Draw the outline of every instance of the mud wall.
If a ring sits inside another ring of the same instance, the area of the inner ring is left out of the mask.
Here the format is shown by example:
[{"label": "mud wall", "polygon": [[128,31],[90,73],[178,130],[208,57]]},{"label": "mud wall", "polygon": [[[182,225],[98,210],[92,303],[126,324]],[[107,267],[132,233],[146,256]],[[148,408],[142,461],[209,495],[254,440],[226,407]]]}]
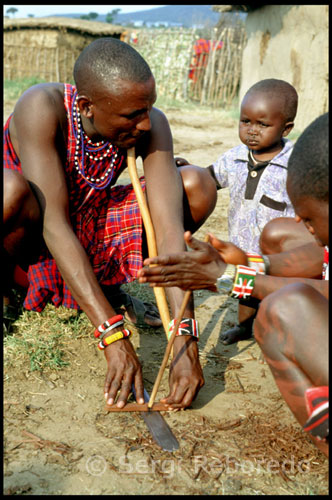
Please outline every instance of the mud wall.
[{"label": "mud wall", "polygon": [[248,14],[246,22],[247,38],[247,44],[243,52],[240,100],[250,86],[261,79],[270,78],[278,78],[283,79],[294,85],[299,95],[299,105],[295,125],[296,130],[301,131],[317,117],[328,110],[328,5],[267,5]]}]

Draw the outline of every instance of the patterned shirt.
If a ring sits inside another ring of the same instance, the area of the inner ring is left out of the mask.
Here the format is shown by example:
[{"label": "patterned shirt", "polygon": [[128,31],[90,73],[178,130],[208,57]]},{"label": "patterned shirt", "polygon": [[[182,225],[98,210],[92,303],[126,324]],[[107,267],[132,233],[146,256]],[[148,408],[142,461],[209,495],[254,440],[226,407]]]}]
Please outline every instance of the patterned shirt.
[{"label": "patterned shirt", "polygon": [[[286,189],[287,165],[293,146],[292,141],[283,138],[284,147],[275,157],[268,162],[266,166],[254,168],[250,167],[249,148],[243,144],[233,148],[222,155],[212,166],[213,173],[221,188],[229,187],[230,199],[228,217],[228,226],[229,240],[246,252],[260,252],[259,239],[263,228],[270,220],[279,217],[294,217],[295,213],[288,196]],[[248,189],[248,184],[253,181],[257,183],[253,189]]]},{"label": "patterned shirt", "polygon": [[[99,283],[104,285],[119,284],[131,281],[137,276],[137,272],[142,266],[142,220],[136,197],[132,185],[114,185],[121,172],[127,167],[125,150],[117,150],[118,156],[110,173],[112,179],[109,185],[101,190],[94,189],[85,181],[75,168],[76,129],[72,114],[76,88],[68,84],[64,84],[64,103],[68,120],[67,159],[64,166],[68,191],[71,225],[87,254]],[[28,269],[29,288],[24,303],[26,309],[41,312],[50,301],[57,307],[62,305],[68,308],[80,309],[62,278],[55,261],[45,246],[36,264],[30,265]],[[12,146],[9,133],[10,115],[4,127],[4,167],[22,172],[20,161]],[[110,156],[98,161],[85,161],[86,174],[93,178],[102,176],[110,166]],[[142,189],[145,189],[145,180],[141,178]]]}]

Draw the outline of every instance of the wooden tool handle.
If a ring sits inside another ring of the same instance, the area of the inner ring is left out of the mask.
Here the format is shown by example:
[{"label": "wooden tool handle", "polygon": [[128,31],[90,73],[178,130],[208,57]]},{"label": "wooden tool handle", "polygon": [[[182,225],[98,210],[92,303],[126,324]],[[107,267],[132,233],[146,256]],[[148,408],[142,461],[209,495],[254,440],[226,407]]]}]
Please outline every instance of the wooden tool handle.
[{"label": "wooden tool handle", "polygon": [[[154,257],[158,255],[155,235],[153,226],[146,199],[141,186],[137,172],[136,163],[135,148],[130,148],[127,152],[127,164],[130,177],[137,199],[141,213],[146,233],[149,257]],[[166,338],[170,321],[170,316],[164,288],[158,287],[154,287],[154,291],[158,308],[166,336]]]},{"label": "wooden tool handle", "polygon": [[154,403],[157,392],[165,369],[168,361],[175,338],[185,310],[188,303],[191,297],[191,291],[187,291],[184,296],[178,316],[174,326],[174,329],[170,338],[167,345],[162,363],[159,370],[151,395],[150,399],[148,403],[148,408],[151,408]]},{"label": "wooden tool handle", "polygon": [[[177,319],[174,326],[174,329],[168,343],[161,366],[160,367],[151,395],[150,399],[148,403],[148,408],[152,408],[162,377],[168,361],[169,357],[176,335],[187,305],[190,299],[192,292],[190,291],[186,291],[181,306]],[[210,236],[206,235],[204,239],[205,242],[208,242]]]}]

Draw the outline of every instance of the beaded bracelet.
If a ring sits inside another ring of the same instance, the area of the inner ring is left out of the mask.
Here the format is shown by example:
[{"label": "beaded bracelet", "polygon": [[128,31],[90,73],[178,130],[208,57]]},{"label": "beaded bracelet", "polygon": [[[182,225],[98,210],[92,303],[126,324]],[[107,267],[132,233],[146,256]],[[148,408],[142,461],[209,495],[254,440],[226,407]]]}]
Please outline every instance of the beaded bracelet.
[{"label": "beaded bracelet", "polygon": [[262,256],[258,254],[250,252],[247,252],[248,266],[254,269],[258,272],[256,273],[265,274],[266,272],[266,266],[264,260]]},{"label": "beaded bracelet", "polygon": [[98,347],[100,350],[104,350],[107,346],[116,341],[121,339],[130,337],[131,333],[132,332],[128,329],[125,329],[117,331],[103,339],[98,343]]},{"label": "beaded bracelet", "polygon": [[238,299],[248,299],[251,295],[254,287],[255,279],[257,273],[256,270],[248,266],[238,265],[236,268],[236,273],[232,290],[231,289],[230,296]]},{"label": "beaded bracelet", "polygon": [[[198,321],[192,318],[183,318],[179,326],[177,331],[176,336],[191,336],[197,339],[198,341],[199,337],[199,328]],[[174,319],[170,321],[168,331],[168,340],[169,340],[173,332],[176,321],[175,319]]]},{"label": "beaded bracelet", "polygon": [[124,321],[124,317],[121,315],[117,315],[111,318],[110,318],[95,329],[94,334],[95,338],[99,338],[102,333],[107,333],[105,332],[120,326]]}]

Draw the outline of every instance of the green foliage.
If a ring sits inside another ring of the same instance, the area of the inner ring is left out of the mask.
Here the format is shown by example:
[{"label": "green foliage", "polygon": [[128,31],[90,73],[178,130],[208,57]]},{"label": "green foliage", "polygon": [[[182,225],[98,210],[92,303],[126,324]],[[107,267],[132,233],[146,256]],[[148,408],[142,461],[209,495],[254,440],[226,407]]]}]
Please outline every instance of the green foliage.
[{"label": "green foliage", "polygon": [[42,372],[47,369],[61,369],[69,365],[68,343],[74,339],[85,338],[89,338],[93,330],[91,324],[85,314],[80,314],[76,311],[66,309],[62,307],[56,308],[49,304],[42,313],[23,310],[17,320],[13,323],[11,333],[4,336],[4,362],[5,366],[18,365],[20,362],[25,365],[29,363],[30,371],[37,371]]},{"label": "green foliage", "polygon": [[32,86],[40,83],[44,83],[46,81],[36,76],[35,77],[31,77],[13,80],[4,80],[4,101],[11,100],[17,100],[22,94],[26,90]]},{"label": "green foliage", "polygon": [[118,9],[114,9],[108,13],[107,13],[105,21],[108,23],[112,24],[113,23],[116,16],[121,10],[122,9],[116,8]]},{"label": "green foliage", "polygon": [[6,11],[6,14],[13,14],[13,17],[18,11],[18,9],[13,7],[10,7],[12,8],[8,8]]}]

